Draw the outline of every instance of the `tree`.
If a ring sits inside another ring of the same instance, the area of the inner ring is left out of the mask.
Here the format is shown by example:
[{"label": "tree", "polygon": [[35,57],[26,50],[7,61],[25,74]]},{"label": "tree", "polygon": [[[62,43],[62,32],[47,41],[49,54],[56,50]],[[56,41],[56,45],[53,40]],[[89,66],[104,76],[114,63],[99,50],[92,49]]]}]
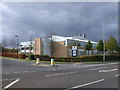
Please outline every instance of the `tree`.
[{"label": "tree", "polygon": [[3,52],[4,48],[0,42],[0,52]]},{"label": "tree", "polygon": [[118,43],[118,47],[117,52],[118,50],[118,55],[120,55],[120,43]]},{"label": "tree", "polygon": [[80,42],[74,41],[68,44],[68,48],[72,48],[72,46],[81,46]]},{"label": "tree", "polygon": [[112,51],[117,51],[118,45],[117,40],[112,36],[111,35],[106,44],[106,45],[109,51],[110,50],[112,54],[114,52]]},{"label": "tree", "polygon": [[48,52],[49,50],[50,52],[50,56],[53,57],[54,55],[54,53],[56,49],[54,45],[55,44],[54,39],[55,38],[54,35],[58,35],[54,32],[50,32],[52,33],[47,34],[46,38],[49,38],[48,44],[49,48]]},{"label": "tree", "polygon": [[33,36],[31,34],[30,38],[29,42],[30,40],[29,50],[29,54],[32,54],[33,44],[32,39],[33,41]]},{"label": "tree", "polygon": [[88,50],[88,54],[89,56],[89,52],[92,48],[92,44],[89,40],[88,43],[86,45],[86,50]]},{"label": "tree", "polygon": [[10,38],[10,43],[9,43],[11,48],[14,49],[15,49],[16,45],[15,39],[13,37],[11,40]]},{"label": "tree", "polygon": [[96,47],[98,51],[99,52],[103,51],[103,47],[104,45],[102,40],[101,39],[98,43],[97,47]]},{"label": "tree", "polygon": [[2,40],[2,46],[4,47],[8,47],[8,39],[5,37],[3,37]]},{"label": "tree", "polygon": [[72,48],[72,46],[77,46],[76,43],[77,42],[72,42],[68,44],[68,48]]}]

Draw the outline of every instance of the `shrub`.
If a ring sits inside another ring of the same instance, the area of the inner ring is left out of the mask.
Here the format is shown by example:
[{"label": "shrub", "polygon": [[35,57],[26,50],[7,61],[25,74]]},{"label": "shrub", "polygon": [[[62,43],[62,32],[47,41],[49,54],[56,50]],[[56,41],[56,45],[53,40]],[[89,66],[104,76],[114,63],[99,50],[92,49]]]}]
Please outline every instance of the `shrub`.
[{"label": "shrub", "polygon": [[45,55],[33,54],[29,54],[28,57],[29,60],[36,60],[38,58],[43,61],[49,61],[50,59],[49,55]]},{"label": "shrub", "polygon": [[[96,55],[92,56],[87,56],[73,57],[61,57],[55,58],[54,57],[55,61],[62,62],[72,62],[70,61],[75,62],[90,62],[97,61],[95,62],[99,61],[103,61],[103,56],[101,55]],[[115,61],[116,59],[116,61],[120,60],[120,56],[114,55],[115,56],[107,55],[106,57],[106,61]]]},{"label": "shrub", "polygon": [[29,54],[28,57],[29,60],[35,60],[35,55],[33,54]]},{"label": "shrub", "polygon": [[0,53],[1,56],[8,57],[16,58],[25,59],[26,58],[26,54],[22,54],[12,53],[6,53],[2,52],[4,53]]}]

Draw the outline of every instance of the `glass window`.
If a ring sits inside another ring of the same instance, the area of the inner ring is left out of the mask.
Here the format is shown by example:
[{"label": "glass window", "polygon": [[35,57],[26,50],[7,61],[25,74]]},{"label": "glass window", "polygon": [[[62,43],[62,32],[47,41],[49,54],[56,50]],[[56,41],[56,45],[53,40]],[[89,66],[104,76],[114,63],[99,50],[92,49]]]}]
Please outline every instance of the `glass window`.
[{"label": "glass window", "polygon": [[78,49],[78,56],[80,56],[84,55],[84,49]]},{"label": "glass window", "polygon": [[21,48],[21,50],[24,50],[24,48]]},{"label": "glass window", "polygon": [[97,54],[97,50],[96,50],[93,51],[95,56]]},{"label": "glass window", "polygon": [[69,56],[73,55],[72,54],[72,49],[69,48],[68,51]]},{"label": "glass window", "polygon": [[95,48],[97,47],[97,44],[92,44],[92,47]]},{"label": "glass window", "polygon": [[64,41],[64,45],[66,45],[66,41]]},{"label": "glass window", "polygon": [[90,51],[86,50],[86,55],[91,55],[92,53],[91,49]]},{"label": "glass window", "polygon": [[26,50],[29,50],[29,47],[26,47]]}]

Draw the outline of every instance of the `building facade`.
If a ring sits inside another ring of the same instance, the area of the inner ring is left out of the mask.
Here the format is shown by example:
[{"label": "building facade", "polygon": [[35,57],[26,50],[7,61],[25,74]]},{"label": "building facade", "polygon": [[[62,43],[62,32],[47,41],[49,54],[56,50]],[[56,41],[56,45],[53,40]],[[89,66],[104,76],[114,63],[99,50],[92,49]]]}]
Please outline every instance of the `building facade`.
[{"label": "building facade", "polygon": [[33,53],[33,46],[35,42],[33,41],[28,41],[26,42],[21,42],[20,45],[20,53],[26,53],[24,54]]},{"label": "building facade", "polygon": [[72,46],[77,46],[77,56],[87,55],[88,53],[88,52],[86,49],[86,44],[89,40],[92,44],[92,49],[89,53],[90,54],[94,55],[97,54],[96,45],[97,47],[98,42],[96,42],[86,39],[86,38],[85,34],[81,35],[82,34],[77,35],[77,34],[71,37],[65,37],[56,35],[52,35],[52,37],[50,38],[45,39],[39,38],[34,39],[36,40],[29,42],[31,41],[25,42],[21,42],[21,53],[30,53],[44,55],[48,55],[54,57],[71,57],[72,55]]},{"label": "building facade", "polygon": [[42,48],[43,48],[42,42],[42,38],[35,38],[35,40],[33,41],[21,42],[20,45],[21,46],[20,49],[20,53],[31,54],[29,53],[34,54],[42,54],[43,52]]},{"label": "building facade", "polygon": [[89,51],[89,54],[93,55],[97,54],[96,45],[97,47],[98,42],[96,42],[86,39],[86,38],[85,34],[81,35],[82,34],[77,35],[77,33],[75,36],[69,37],[65,37],[53,35],[52,38],[52,39],[54,42],[54,49],[55,47],[53,54],[54,57],[71,57],[72,55],[72,46],[77,46],[77,56],[88,55],[88,51],[86,49],[86,45],[89,40],[92,44],[92,50]]}]

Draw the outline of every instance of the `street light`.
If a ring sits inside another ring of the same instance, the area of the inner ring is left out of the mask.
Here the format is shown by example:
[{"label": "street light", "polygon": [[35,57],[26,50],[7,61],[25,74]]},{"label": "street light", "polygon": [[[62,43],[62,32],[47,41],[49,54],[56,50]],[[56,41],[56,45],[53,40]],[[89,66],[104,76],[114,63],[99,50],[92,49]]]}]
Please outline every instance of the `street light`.
[{"label": "street light", "polygon": [[24,45],[20,45],[20,51],[22,55],[22,46]]},{"label": "street light", "polygon": [[[103,16],[103,61],[105,61],[105,18]],[[109,18],[115,18],[113,16],[109,16]]]},{"label": "street light", "polygon": [[17,39],[17,59],[18,57],[18,49],[19,37],[20,36],[16,35],[15,36]]}]

